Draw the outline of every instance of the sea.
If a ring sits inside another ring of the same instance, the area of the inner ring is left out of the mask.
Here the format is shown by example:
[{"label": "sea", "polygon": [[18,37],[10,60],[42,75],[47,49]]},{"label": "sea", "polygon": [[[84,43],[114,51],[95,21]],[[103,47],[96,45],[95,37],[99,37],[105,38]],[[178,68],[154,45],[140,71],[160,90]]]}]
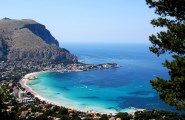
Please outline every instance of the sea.
[{"label": "sea", "polygon": [[61,46],[67,49],[78,57],[79,61],[82,62],[91,64],[112,63],[116,63],[121,66],[117,68],[99,70],[95,70],[74,72],[64,73],[59,71],[42,73],[37,74],[38,79],[28,82],[29,86],[43,97],[66,106],[76,109],[84,111],[91,111],[105,113],[130,112],[134,112],[135,108],[153,110],[153,109],[162,110],[176,111],[175,108],[170,106],[166,104],[159,98],[158,94],[152,87],[149,80],[153,80],[159,76],[166,79],[169,79],[168,70],[164,68],[162,64],[166,59],[171,60],[172,58],[167,54],[162,55],[159,57],[153,53],[149,51],[150,44],[88,44],[65,44]]}]

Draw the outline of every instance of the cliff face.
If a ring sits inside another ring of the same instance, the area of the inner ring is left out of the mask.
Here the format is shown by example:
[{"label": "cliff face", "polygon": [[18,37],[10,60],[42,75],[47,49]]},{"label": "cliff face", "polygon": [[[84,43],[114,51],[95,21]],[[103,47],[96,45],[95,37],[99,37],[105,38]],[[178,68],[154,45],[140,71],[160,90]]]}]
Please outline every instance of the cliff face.
[{"label": "cliff face", "polygon": [[11,61],[18,60],[31,60],[47,62],[55,62],[72,63],[77,62],[77,57],[65,49],[63,48],[59,48],[59,46],[58,42],[50,33],[45,27],[45,26],[34,21],[25,19],[24,20],[20,20],[2,19],[4,20],[0,20],[0,60],[7,60]]},{"label": "cliff face", "polygon": [[44,25],[38,24],[27,24],[29,25],[25,25],[24,28],[27,28],[36,35],[43,39],[46,43],[51,44],[53,44],[59,46],[59,43],[58,42],[51,34],[45,27]]},{"label": "cliff face", "polygon": [[5,42],[0,34],[0,62],[2,60],[6,60],[8,53],[8,47],[6,41]]}]

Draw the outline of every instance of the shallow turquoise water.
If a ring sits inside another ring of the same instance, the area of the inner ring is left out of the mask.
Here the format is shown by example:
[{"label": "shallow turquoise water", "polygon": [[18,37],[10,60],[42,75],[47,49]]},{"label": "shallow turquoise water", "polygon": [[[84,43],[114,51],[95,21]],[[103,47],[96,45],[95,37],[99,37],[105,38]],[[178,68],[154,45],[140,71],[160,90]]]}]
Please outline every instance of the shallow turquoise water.
[{"label": "shallow turquoise water", "polygon": [[171,59],[167,56],[163,56],[158,58],[153,54],[148,51],[148,46],[146,45],[94,45],[95,46],[89,45],[84,46],[78,45],[73,45],[65,47],[77,55],[81,61],[85,61],[87,63],[92,63],[94,64],[110,62],[116,62],[123,67],[113,69],[103,70],[97,70],[78,72],[66,73],[54,72],[42,73],[37,75],[38,79],[34,81],[30,81],[29,84],[34,90],[44,97],[64,105],[84,110],[91,110],[101,112],[109,112],[107,113],[122,111],[128,111],[128,107],[132,106],[132,107],[148,109],[157,109],[174,110],[174,108],[168,106],[161,101],[158,96],[156,92],[152,88],[149,82],[149,80],[153,79],[157,76],[161,76],[168,79],[167,70],[162,67],[161,62],[165,60],[166,58]]}]

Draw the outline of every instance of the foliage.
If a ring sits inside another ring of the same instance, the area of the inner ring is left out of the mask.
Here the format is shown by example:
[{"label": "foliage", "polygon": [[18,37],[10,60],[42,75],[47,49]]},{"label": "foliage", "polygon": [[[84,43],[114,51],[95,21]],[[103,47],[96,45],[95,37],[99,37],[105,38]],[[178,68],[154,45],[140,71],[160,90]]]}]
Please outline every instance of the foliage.
[{"label": "foliage", "polygon": [[61,120],[69,120],[69,116],[67,115],[63,115],[61,118]]},{"label": "foliage", "polygon": [[54,106],[52,110],[54,112],[61,110],[60,109],[60,107],[58,106]]},{"label": "foliage", "polygon": [[158,77],[154,80],[150,81],[154,89],[156,89],[159,93],[160,98],[166,103],[170,105],[175,107],[180,110],[185,110],[185,87],[184,89],[185,81],[185,6],[185,0],[146,0],[146,1],[150,8],[154,8],[156,14],[160,15],[160,17],[151,21],[151,24],[155,27],[162,27],[166,29],[166,31],[162,31],[158,33],[156,34],[158,35],[150,35],[149,39],[153,45],[153,46],[150,47],[150,51],[154,53],[158,56],[162,54],[167,53],[172,55],[172,61],[166,60],[163,64],[163,66],[169,69],[169,72],[170,80],[166,80],[162,78]]},{"label": "foliage", "polygon": [[108,120],[108,118],[107,114],[102,114],[100,119],[98,120]]},{"label": "foliage", "polygon": [[122,119],[123,120],[129,120],[133,118],[133,116],[127,113],[119,113],[115,116]]},{"label": "foliage", "polygon": [[80,112],[75,112],[74,114],[73,112],[72,118],[69,120],[81,120],[81,118],[79,116]]},{"label": "foliage", "polygon": [[9,99],[9,93],[10,92],[6,91],[5,87],[0,87],[0,120],[6,120],[4,119],[9,120],[15,120],[16,116],[15,118],[16,115],[15,112],[8,113],[7,111],[4,110],[7,108],[7,105],[3,104],[3,101],[8,101]]},{"label": "foliage", "polygon": [[44,114],[39,116],[35,119],[38,120],[47,120],[47,118],[46,114]]},{"label": "foliage", "polygon": [[93,120],[93,119],[89,117],[85,117],[87,118],[84,118],[84,120]]},{"label": "foliage", "polygon": [[48,110],[43,114],[46,114],[48,116],[52,116],[53,112],[52,110]]},{"label": "foliage", "polygon": [[151,119],[162,120],[160,119],[165,120],[183,120],[185,119],[185,115],[178,114],[173,112],[167,111],[159,111],[153,110],[151,111],[141,111],[135,112],[135,118],[133,119],[138,120],[147,119],[147,120]]},{"label": "foliage", "polygon": [[68,109],[66,108],[61,107],[59,110],[59,113],[63,115],[68,115]]}]

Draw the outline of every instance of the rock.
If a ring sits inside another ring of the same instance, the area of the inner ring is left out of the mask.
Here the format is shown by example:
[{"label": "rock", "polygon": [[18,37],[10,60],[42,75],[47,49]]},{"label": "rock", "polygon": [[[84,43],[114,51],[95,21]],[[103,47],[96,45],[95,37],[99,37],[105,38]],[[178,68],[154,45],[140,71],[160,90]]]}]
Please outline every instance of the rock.
[{"label": "rock", "polygon": [[43,62],[47,62],[56,63],[54,62],[61,63],[75,63],[78,61],[76,56],[72,54],[67,50],[59,47],[59,43],[58,42],[51,34],[46,28],[45,26],[33,20],[25,19],[21,20],[7,19],[3,19],[1,20],[0,21],[0,60],[5,60],[13,61],[18,60],[16,61],[23,60],[31,60]]},{"label": "rock", "polygon": [[59,43],[58,42],[51,34],[45,27],[44,25],[38,24],[29,24],[27,25],[26,25],[22,28],[27,28],[36,35],[43,39],[46,43],[55,45],[59,46]]}]

